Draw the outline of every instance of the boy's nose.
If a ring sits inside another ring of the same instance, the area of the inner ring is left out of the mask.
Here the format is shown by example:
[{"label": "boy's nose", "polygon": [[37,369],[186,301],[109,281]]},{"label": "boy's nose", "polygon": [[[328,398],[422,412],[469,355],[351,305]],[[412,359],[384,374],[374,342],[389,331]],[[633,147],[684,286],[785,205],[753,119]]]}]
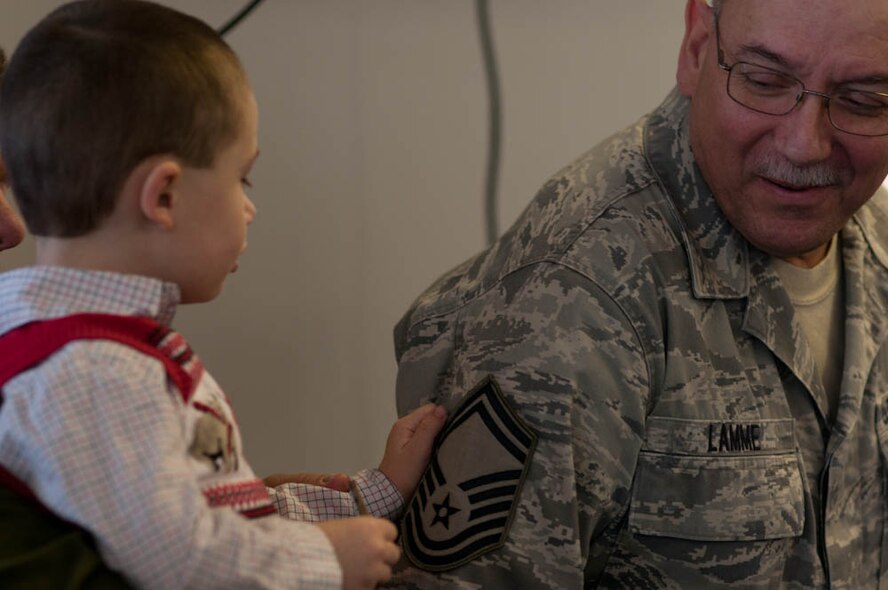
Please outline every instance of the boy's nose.
[{"label": "boy's nose", "polygon": [[252,223],[257,213],[257,210],[255,205],[248,196],[245,200],[245,211],[246,221],[248,225]]},{"label": "boy's nose", "polygon": [[10,205],[5,196],[0,186],[0,251],[11,248],[19,244],[23,239],[25,234],[24,225],[16,210]]}]

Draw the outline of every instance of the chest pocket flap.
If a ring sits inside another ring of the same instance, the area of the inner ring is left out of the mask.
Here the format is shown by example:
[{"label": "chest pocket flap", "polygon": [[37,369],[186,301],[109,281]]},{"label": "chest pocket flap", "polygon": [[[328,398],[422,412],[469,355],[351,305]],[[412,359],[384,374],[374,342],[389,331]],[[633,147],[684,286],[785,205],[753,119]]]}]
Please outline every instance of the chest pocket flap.
[{"label": "chest pocket flap", "polygon": [[801,536],[804,525],[804,490],[791,419],[725,422],[650,417],[647,426],[647,438],[639,457],[630,505],[629,526],[632,533],[702,541],[752,541]]}]

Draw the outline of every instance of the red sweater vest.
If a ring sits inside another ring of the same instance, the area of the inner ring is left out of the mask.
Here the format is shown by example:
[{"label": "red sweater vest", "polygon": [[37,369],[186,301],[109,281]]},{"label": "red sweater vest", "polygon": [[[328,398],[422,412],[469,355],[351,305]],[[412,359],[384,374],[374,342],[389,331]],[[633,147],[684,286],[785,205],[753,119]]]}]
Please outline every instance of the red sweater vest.
[{"label": "red sweater vest", "polygon": [[[31,322],[0,336],[0,405],[3,401],[2,388],[13,377],[38,365],[70,342],[76,340],[110,340],[120,342],[158,359],[162,362],[169,377],[186,401],[191,397],[195,386],[191,375],[182,367],[190,358],[190,349],[174,358],[157,346],[171,330],[150,318],[91,313],[83,313],[50,320]],[[36,500],[27,485],[0,465],[0,485]]]}]

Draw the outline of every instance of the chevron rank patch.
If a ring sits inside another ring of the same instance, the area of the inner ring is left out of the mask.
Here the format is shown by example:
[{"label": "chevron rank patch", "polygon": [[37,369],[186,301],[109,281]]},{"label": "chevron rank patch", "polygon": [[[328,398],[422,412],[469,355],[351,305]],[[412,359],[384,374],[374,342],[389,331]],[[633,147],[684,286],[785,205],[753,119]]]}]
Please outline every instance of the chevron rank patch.
[{"label": "chevron rank patch", "polygon": [[469,394],[455,411],[442,433],[430,463],[416,490],[401,524],[402,545],[406,556],[417,567],[430,571],[443,571],[459,566],[499,547],[505,543],[538,436],[511,409],[492,376],[486,378]]}]

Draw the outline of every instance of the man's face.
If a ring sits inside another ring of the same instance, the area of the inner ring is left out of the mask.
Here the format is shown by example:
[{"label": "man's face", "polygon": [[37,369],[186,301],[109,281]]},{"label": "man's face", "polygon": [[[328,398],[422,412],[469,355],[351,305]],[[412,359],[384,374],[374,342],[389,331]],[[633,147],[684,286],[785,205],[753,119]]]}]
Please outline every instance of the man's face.
[{"label": "man's face", "polygon": [[[699,4],[689,14],[688,28],[679,65],[679,88],[691,99],[690,132],[695,158],[718,203],[730,222],[754,245],[768,253],[805,265],[814,264],[824,255],[827,243],[861,205],[871,197],[888,173],[888,137],[862,137],[840,132],[830,125],[823,99],[809,95],[789,115],[777,116],[758,113],[736,103],[726,94],[727,73],[718,67],[715,30],[710,11]],[[888,3],[883,0],[817,0],[729,0],[724,2],[720,18],[721,46],[728,66],[739,60],[772,68],[800,79],[808,89],[830,94],[838,88],[857,86],[888,93]],[[829,186],[815,186],[810,173],[815,168],[831,179]]]},{"label": "man's face", "polygon": [[0,251],[11,248],[19,244],[24,237],[24,226],[20,217],[16,211],[7,200],[6,193],[7,188],[6,183],[5,172],[0,162]]}]

